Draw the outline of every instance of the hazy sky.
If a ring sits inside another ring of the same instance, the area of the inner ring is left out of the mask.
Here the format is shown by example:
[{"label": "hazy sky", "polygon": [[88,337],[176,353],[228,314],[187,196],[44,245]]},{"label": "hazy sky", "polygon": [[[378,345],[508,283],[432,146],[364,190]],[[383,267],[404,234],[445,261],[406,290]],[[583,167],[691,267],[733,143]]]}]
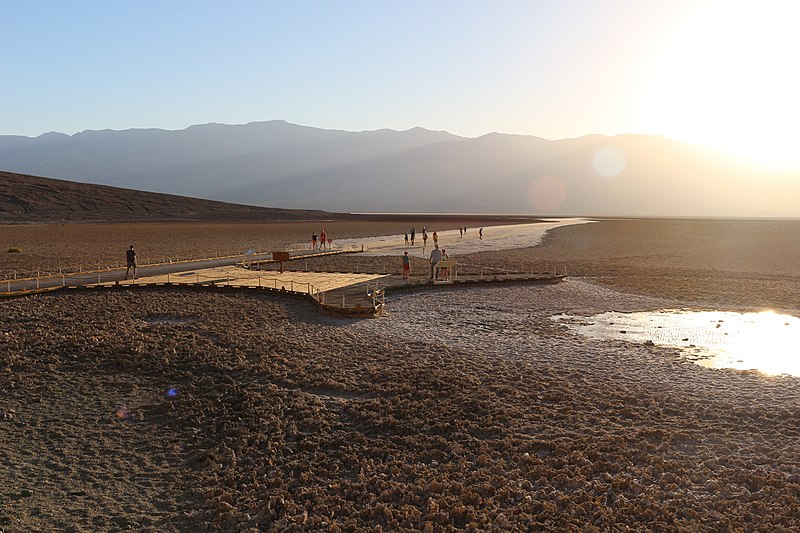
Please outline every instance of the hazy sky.
[{"label": "hazy sky", "polygon": [[147,127],[175,129],[206,122],[238,123],[274,119],[318,127],[352,130],[423,127],[473,137],[494,131],[535,135],[552,139],[591,134],[647,133],[664,135],[681,141],[703,143],[775,163],[800,162],[797,139],[800,122],[800,34],[795,27],[800,17],[800,0],[538,0],[266,1],[167,1],[9,0],[2,2],[3,44],[0,54],[0,133],[35,136],[48,131],[71,133],[88,129]]}]

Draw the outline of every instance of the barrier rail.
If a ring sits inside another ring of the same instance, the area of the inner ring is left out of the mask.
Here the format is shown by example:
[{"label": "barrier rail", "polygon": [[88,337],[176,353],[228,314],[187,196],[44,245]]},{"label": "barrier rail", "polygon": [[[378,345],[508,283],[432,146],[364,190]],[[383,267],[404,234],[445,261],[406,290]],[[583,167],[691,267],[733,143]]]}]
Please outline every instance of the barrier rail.
[{"label": "barrier rail", "polygon": [[[347,314],[362,314],[378,312],[384,306],[383,292],[376,284],[367,288],[373,303],[372,309],[365,305],[365,299],[341,294],[341,300],[329,296],[331,291],[343,289],[348,287],[337,287],[325,290],[311,282],[293,278],[288,279],[261,275],[254,276],[248,269],[247,274],[237,275],[228,273],[224,275],[205,275],[195,271],[189,277],[184,273],[168,273],[155,276],[139,277],[128,280],[102,280],[102,273],[98,274],[97,280],[89,280],[79,283],[68,284],[66,275],[61,275],[61,282],[44,287],[40,286],[40,278],[36,278],[35,288],[11,291],[11,280],[5,281],[6,291],[0,292],[0,296],[20,296],[66,289],[92,288],[97,289],[110,289],[132,287],[144,287],[175,286],[198,287],[204,286],[251,289],[308,296],[324,309],[335,312],[343,310]],[[361,281],[352,286],[356,286],[365,282]],[[51,281],[55,278],[47,278]]]},{"label": "barrier rail", "polygon": [[[49,270],[42,269],[26,271],[16,270],[9,272],[0,272],[0,284],[12,281],[34,280],[38,278],[50,278],[63,275],[102,273],[123,269],[127,266],[125,262],[117,261],[113,262],[101,262]],[[240,252],[235,253],[221,252],[219,254],[205,257],[184,257],[180,256],[155,258],[139,258],[137,262],[137,268],[194,262],[199,261],[208,261],[239,258],[246,255]],[[361,247],[334,247],[317,252],[322,254],[335,252],[342,253],[357,253],[362,251]],[[302,255],[291,257],[290,261],[301,259],[311,250],[302,247],[289,249],[289,253],[301,253]],[[242,263],[271,262],[271,259],[244,260]],[[269,256],[272,251],[257,251],[252,255],[259,256]]]}]

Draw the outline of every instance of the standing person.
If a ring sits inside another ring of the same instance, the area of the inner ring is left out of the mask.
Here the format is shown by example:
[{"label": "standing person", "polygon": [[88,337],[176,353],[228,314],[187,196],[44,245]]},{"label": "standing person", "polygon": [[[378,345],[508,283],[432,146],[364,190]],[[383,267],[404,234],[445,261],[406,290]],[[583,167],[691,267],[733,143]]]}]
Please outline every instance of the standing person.
[{"label": "standing person", "polygon": [[407,251],[405,251],[402,257],[402,266],[403,272],[402,276],[405,280],[409,278],[410,270],[410,258]]},{"label": "standing person", "polygon": [[133,279],[136,279],[137,264],[136,257],[136,252],[133,245],[130,245],[130,249],[126,251],[126,257],[127,269],[125,274],[125,278],[127,281],[130,270],[133,269]]},{"label": "standing person", "polygon": [[[449,281],[449,274],[448,267],[444,266],[440,268],[439,277],[442,279]],[[449,261],[449,256],[444,248],[441,251],[441,261]]]},{"label": "standing person", "polygon": [[423,234],[422,232],[423,238],[423,252],[426,245],[428,237],[425,228],[423,228]]},{"label": "standing person", "polygon": [[317,235],[315,231],[313,234],[312,232],[311,243],[311,248],[314,250],[316,250],[317,246]]},{"label": "standing person", "polygon": [[433,239],[434,245],[438,244],[438,234],[436,230],[434,230],[432,235]]},{"label": "standing person", "polygon": [[439,249],[438,245],[435,245],[434,249],[432,250],[430,255],[431,271],[431,280],[434,281],[438,278],[438,274],[436,265],[441,261],[442,257],[441,252]]},{"label": "standing person", "polygon": [[320,250],[326,249],[327,239],[327,235],[324,229],[321,231],[320,238]]},{"label": "standing person", "polygon": [[463,227],[460,226],[459,229],[460,233],[460,237],[464,238],[463,237]]},{"label": "standing person", "polygon": [[408,246],[409,244],[409,237],[407,231],[404,236],[405,246]]},{"label": "standing person", "polygon": [[479,238],[482,239],[483,232],[483,228],[481,227],[479,230]]},{"label": "standing person", "polygon": [[411,237],[410,240],[411,246],[414,246],[415,238],[415,228],[413,225],[410,232],[411,233]]}]

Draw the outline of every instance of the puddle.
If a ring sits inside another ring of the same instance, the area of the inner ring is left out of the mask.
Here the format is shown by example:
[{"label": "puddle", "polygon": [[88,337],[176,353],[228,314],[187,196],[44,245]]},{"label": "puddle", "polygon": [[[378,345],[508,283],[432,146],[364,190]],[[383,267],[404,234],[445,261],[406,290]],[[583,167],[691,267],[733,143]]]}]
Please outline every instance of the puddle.
[{"label": "puddle", "polygon": [[626,340],[639,343],[650,342],[659,345],[680,348],[686,359],[703,366],[713,368],[732,368],[744,370],[754,369],[771,375],[788,374],[800,377],[800,318],[768,311],[753,313],[742,313],[711,311],[694,312],[682,311],[661,311],[657,312],[624,313],[609,312],[589,317],[580,317],[561,315],[553,317],[578,333],[592,338]]}]

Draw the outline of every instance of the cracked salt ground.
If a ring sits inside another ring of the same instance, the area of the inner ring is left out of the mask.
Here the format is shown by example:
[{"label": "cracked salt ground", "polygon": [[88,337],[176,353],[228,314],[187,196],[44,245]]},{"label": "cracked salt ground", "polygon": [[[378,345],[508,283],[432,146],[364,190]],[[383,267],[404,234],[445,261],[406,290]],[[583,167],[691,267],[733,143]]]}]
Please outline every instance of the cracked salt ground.
[{"label": "cracked salt ground", "polygon": [[586,336],[599,339],[618,339],[636,342],[650,342],[660,345],[680,348],[687,359],[700,365],[715,368],[755,369],[768,374],[786,374],[800,376],[800,362],[797,357],[797,346],[800,342],[800,318],[770,311],[739,313],[735,312],[666,310],[668,311],[628,313],[608,312],[577,321],[563,315],[555,318],[564,321],[571,329]]},{"label": "cracked salt ground", "polygon": [[[555,323],[549,317],[563,312],[590,314],[598,313],[611,308],[631,311],[665,307],[665,300],[623,294],[581,281],[570,280],[554,286],[485,287],[466,290],[431,292],[390,298],[386,305],[391,315],[387,319],[359,323],[355,327],[373,334],[396,335],[406,339],[428,340],[466,350],[502,357],[528,356],[558,362],[563,361],[563,351],[573,346],[576,352],[584,350],[578,346],[595,344],[581,337],[563,334],[565,327]],[[577,354],[573,362],[579,362]]]},{"label": "cracked salt ground", "polygon": [[[500,250],[524,248],[539,245],[546,231],[563,226],[590,223],[592,220],[581,218],[565,218],[563,219],[547,219],[542,222],[527,224],[519,224],[485,227],[483,239],[478,239],[478,228],[470,228],[467,235],[461,235],[458,230],[447,230],[438,232],[440,247],[448,250],[451,256],[484,251],[493,252]],[[364,247],[366,255],[401,255],[406,250],[412,255],[427,257],[433,248],[432,236],[430,236],[424,253],[421,227],[417,229],[416,244],[412,247],[404,245],[404,236],[400,234],[353,239],[343,239],[335,241],[337,246],[346,249]],[[432,235],[434,228],[427,230]]]}]

